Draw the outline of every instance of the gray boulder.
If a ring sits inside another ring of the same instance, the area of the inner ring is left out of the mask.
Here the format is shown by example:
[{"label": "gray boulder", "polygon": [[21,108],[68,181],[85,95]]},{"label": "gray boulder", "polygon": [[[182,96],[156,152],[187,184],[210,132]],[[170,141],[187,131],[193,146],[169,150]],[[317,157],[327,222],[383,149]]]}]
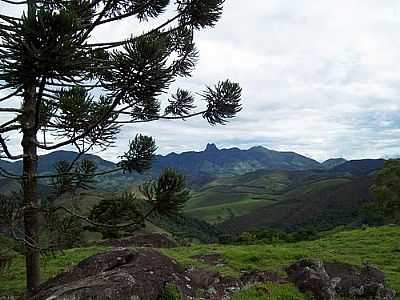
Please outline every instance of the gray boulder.
[{"label": "gray boulder", "polygon": [[180,265],[170,258],[154,250],[134,250],[122,249],[99,254],[86,259],[69,271],[59,275],[41,285],[37,294],[29,298],[29,300],[110,300],[114,299],[125,300],[157,300],[161,299],[165,293],[165,285],[172,282],[178,289],[185,299],[192,297],[191,287],[187,284],[184,277],[185,269]]},{"label": "gray boulder", "polygon": [[293,264],[287,268],[288,280],[292,282],[303,292],[311,292],[317,300],[335,300],[338,296],[343,297],[379,300],[395,300],[395,291],[386,287],[385,274],[381,271],[373,266],[365,265],[361,268],[356,267],[349,264],[339,263],[323,263],[317,260],[302,260]]},{"label": "gray boulder", "polygon": [[293,264],[287,268],[288,279],[292,282],[298,287],[301,292],[311,292],[316,300],[336,300],[336,281],[331,279],[327,273],[324,267],[322,262],[317,260],[302,260]]}]

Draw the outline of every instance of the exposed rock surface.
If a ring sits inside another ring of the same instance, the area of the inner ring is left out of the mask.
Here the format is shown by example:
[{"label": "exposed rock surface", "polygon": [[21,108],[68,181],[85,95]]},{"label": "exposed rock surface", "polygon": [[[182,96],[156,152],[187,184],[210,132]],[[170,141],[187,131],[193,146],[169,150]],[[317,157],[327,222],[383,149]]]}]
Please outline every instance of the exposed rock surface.
[{"label": "exposed rock surface", "polygon": [[385,274],[375,267],[369,265],[365,265],[360,269],[350,265],[341,263],[325,263],[325,269],[331,278],[341,278],[337,285],[336,290],[340,296],[347,297],[362,297],[366,298],[371,297],[375,300],[390,300],[395,299],[395,292],[385,286]]},{"label": "exposed rock surface", "polygon": [[320,261],[314,260],[301,260],[288,267],[287,270],[289,281],[293,282],[302,292],[311,292],[317,300],[335,300],[338,296],[345,297],[380,300],[391,300],[395,299],[395,292],[385,286],[385,276],[383,272],[374,267],[366,265],[360,269],[352,265],[340,263],[328,263],[324,264]]},{"label": "exposed rock surface", "polygon": [[245,271],[241,277],[240,279],[243,285],[251,285],[259,283],[270,282],[285,282],[276,272],[264,271],[257,271],[254,270],[250,271]]},{"label": "exposed rock surface", "polygon": [[335,281],[331,280],[323,265],[322,261],[312,260],[302,260],[293,264],[287,268],[287,272],[289,281],[293,282],[302,292],[311,292],[314,296],[316,300],[336,300]]},{"label": "exposed rock surface", "polygon": [[[222,277],[215,272],[205,269],[185,268],[174,260],[152,249],[119,249],[99,254],[86,259],[70,270],[55,277],[42,284],[36,294],[26,300],[138,300],[162,300],[171,299],[166,296],[167,287],[173,286],[182,299],[228,300],[238,290],[249,285],[268,282],[286,282],[277,273],[265,271],[243,271],[241,278],[232,278]],[[350,265],[337,263],[328,263],[324,265],[320,260],[300,260],[287,268],[288,280],[294,283],[302,292],[311,292],[317,300],[335,300],[340,296],[365,299],[369,297],[374,300],[395,300],[395,292],[385,287],[385,275],[379,270],[370,266],[365,266],[360,269]]]},{"label": "exposed rock surface", "polygon": [[279,278],[275,273],[254,271],[245,273],[240,279],[222,277],[217,273],[203,269],[187,269],[172,259],[152,249],[139,249],[135,250],[125,249],[117,249],[112,251],[96,255],[84,260],[72,269],[49,280],[41,285],[37,294],[27,300],[54,300],[58,299],[67,300],[161,300],[165,299],[165,287],[169,284],[175,285],[183,299],[202,299],[215,300],[230,299],[233,293],[249,283],[262,283]]},{"label": "exposed rock surface", "polygon": [[51,300],[55,299],[72,300],[94,299],[99,300],[109,300],[113,299],[126,300],[140,299],[141,300],[157,300],[163,293],[164,287],[168,282],[175,283],[184,296],[191,296],[192,294],[182,275],[185,271],[184,268],[173,260],[163,255],[156,251],[150,249],[138,251],[122,249],[96,255],[84,260],[71,270],[61,274],[41,285],[38,293],[28,300]]},{"label": "exposed rock surface", "polygon": [[98,241],[97,244],[106,246],[119,247],[126,247],[133,246],[140,247],[163,248],[172,248],[178,246],[177,242],[165,234],[153,233],[142,232],[138,232],[130,237],[119,239],[111,239]]}]

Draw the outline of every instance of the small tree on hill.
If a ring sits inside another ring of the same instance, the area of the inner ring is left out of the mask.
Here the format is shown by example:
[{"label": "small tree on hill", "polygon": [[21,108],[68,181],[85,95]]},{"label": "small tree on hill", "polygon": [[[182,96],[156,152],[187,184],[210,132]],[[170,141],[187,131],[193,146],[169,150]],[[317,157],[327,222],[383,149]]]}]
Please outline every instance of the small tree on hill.
[{"label": "small tree on hill", "polygon": [[[22,237],[26,251],[26,272],[28,293],[33,293],[40,283],[40,245],[39,241],[41,204],[37,189],[38,179],[51,179],[52,175],[39,175],[37,170],[38,150],[51,151],[70,145],[76,146],[78,157],[67,166],[63,166],[57,176],[78,184],[87,178],[115,171],[132,172],[141,172],[149,168],[156,148],[152,137],[139,135],[131,142],[116,169],[96,173],[90,164],[75,167],[82,155],[95,148],[105,149],[113,144],[122,125],[156,121],[162,119],[184,119],[200,115],[211,124],[223,124],[240,110],[241,88],[227,79],[197,95],[207,103],[205,109],[193,113],[195,97],[191,92],[179,89],[168,99],[163,111],[159,96],[167,92],[170,85],[176,78],[190,76],[198,57],[193,38],[196,31],[214,26],[221,16],[224,0],[177,0],[172,3],[168,0],[2,0],[2,6],[27,7],[21,17],[0,14],[0,85],[2,107],[0,111],[14,116],[0,126],[0,143],[3,157],[13,160],[23,159],[23,175],[2,171],[2,175],[22,181],[23,193],[23,212],[24,228]],[[166,9],[174,12],[173,18],[161,20],[159,25],[137,36],[131,36],[121,41],[92,41],[91,36],[96,28],[128,18],[135,18],[142,22],[162,19]],[[21,137],[22,153],[14,154],[10,152],[7,136],[16,133]],[[160,205],[170,194],[162,194]]]},{"label": "small tree on hill", "polygon": [[384,222],[389,222],[400,223],[400,184],[399,186],[400,178],[400,160],[396,159],[386,161],[383,169],[378,172],[374,185],[370,188],[375,197],[375,201],[367,205],[365,209],[369,217],[376,220],[383,219]]}]

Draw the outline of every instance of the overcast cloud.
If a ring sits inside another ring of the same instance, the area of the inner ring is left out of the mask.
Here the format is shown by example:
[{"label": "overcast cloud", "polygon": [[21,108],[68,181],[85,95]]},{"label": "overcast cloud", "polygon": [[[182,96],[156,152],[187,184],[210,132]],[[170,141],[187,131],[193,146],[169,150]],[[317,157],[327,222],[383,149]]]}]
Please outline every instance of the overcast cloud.
[{"label": "overcast cloud", "polygon": [[[212,127],[200,118],[184,121],[162,121],[142,126],[129,126],[122,130],[116,146],[104,154],[105,158],[114,159],[125,150],[129,140],[138,132],[155,136],[161,153],[203,149],[208,142],[215,142],[219,148],[232,147],[248,148],[257,144],[271,149],[294,151],[321,161],[332,157],[344,157],[348,159],[384,157],[398,155],[400,150],[400,2],[396,0],[255,0],[248,1],[227,0],[223,17],[216,28],[197,34],[196,38],[201,60],[192,78],[178,81],[176,85],[188,88],[198,92],[208,85],[227,78],[240,83],[243,89],[243,110],[237,118],[225,126]],[[112,40],[127,36],[132,32],[141,32],[142,28],[131,22],[123,22],[118,25],[103,27],[93,38],[109,36]],[[0,4],[0,11],[4,14],[4,4]],[[17,140],[12,150],[17,151]]]}]

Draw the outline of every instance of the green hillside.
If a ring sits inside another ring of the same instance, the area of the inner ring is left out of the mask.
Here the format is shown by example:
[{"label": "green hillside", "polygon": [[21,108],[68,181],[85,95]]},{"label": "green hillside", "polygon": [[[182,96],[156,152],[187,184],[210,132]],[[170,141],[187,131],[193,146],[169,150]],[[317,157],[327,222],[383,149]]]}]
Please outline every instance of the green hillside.
[{"label": "green hillside", "polygon": [[[390,226],[377,228],[368,228],[361,230],[346,231],[328,235],[320,240],[287,244],[258,245],[246,246],[202,245],[172,249],[162,250],[166,254],[175,258],[186,266],[199,266],[213,269],[223,274],[238,276],[241,269],[253,269],[279,271],[282,275],[285,267],[291,263],[302,258],[314,258],[332,262],[343,262],[361,266],[365,262],[375,265],[383,270],[387,275],[390,286],[400,292],[400,227]],[[67,250],[53,255],[45,256],[42,262],[43,266],[45,279],[65,270],[87,257],[107,249],[96,247]],[[20,292],[24,287],[23,258],[20,254],[14,258],[12,265],[7,272],[0,272],[0,295]],[[215,267],[210,266],[191,258],[195,255],[217,253],[223,256],[226,265]],[[277,295],[296,294],[292,287],[285,286],[278,287]],[[249,290],[238,295],[236,299],[258,299],[256,298],[244,298],[248,295],[254,295],[256,291]],[[11,245],[0,239],[3,249]],[[282,299],[280,298],[266,298],[270,299]],[[302,299],[297,297],[293,299]]]},{"label": "green hillside", "polygon": [[[370,183],[368,177],[357,177],[341,173],[322,171],[276,171],[261,170],[244,175],[224,178],[219,178],[194,191],[191,199],[186,207],[186,214],[216,224],[221,224],[229,229],[232,227],[234,231],[242,231],[252,227],[267,227],[271,225],[279,225],[278,219],[283,228],[291,226],[287,223],[288,216],[299,210],[308,217],[293,219],[294,225],[302,225],[303,220],[311,224],[313,217],[321,218],[321,214],[327,217],[326,222],[330,223],[332,218],[338,225],[347,224],[342,221],[348,222],[348,216],[336,216],[336,209],[339,203],[343,204],[342,210],[351,209],[345,213],[353,215],[360,207],[364,201],[369,200],[368,189]],[[348,199],[350,201],[343,201],[343,196],[346,200],[349,196],[343,193],[350,193],[354,199]],[[300,208],[307,207],[307,211]],[[283,218],[286,222],[281,222]]]}]

